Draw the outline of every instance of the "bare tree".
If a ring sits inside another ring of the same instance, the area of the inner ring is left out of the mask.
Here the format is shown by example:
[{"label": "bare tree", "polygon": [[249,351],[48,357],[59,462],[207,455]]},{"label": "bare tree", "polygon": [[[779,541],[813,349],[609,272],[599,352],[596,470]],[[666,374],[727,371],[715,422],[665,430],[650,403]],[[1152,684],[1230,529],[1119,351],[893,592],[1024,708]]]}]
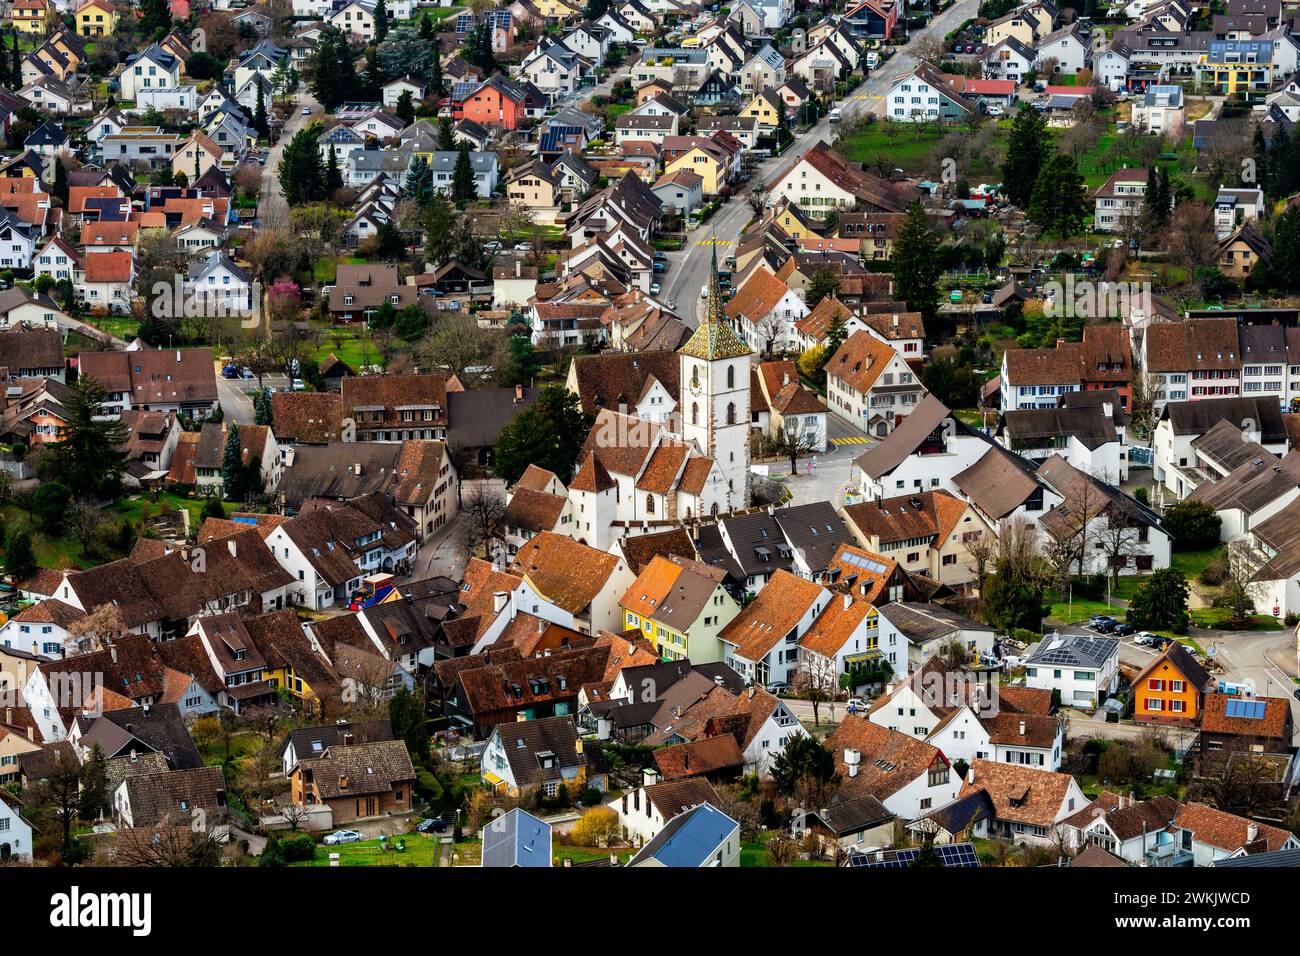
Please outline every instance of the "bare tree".
[{"label": "bare tree", "polygon": [[105,649],[114,643],[127,637],[131,633],[125,624],[118,606],[111,604],[102,604],[90,614],[68,625],[68,645],[71,649],[68,656],[83,654]]},{"label": "bare tree", "polygon": [[789,460],[791,476],[797,474],[797,463],[799,458],[815,450],[817,446],[817,437],[816,432],[797,428],[791,428],[788,423],[778,429],[772,440],[772,448],[774,452]]},{"label": "bare tree", "polygon": [[1262,595],[1261,586],[1253,578],[1260,565],[1259,555],[1253,551],[1248,538],[1240,537],[1228,543],[1228,574],[1222,586],[1222,601],[1232,613],[1232,623],[1239,625],[1247,621],[1254,611]]},{"label": "bare tree", "polygon": [[756,179],[746,193],[746,199],[755,219],[761,219],[767,206],[768,198],[767,188],[761,180]]},{"label": "bare tree", "polygon": [[[835,722],[834,701],[839,688],[839,675],[835,656],[830,657],[810,651],[802,655],[794,681],[794,690],[810,702],[813,706],[815,726],[820,726],[819,713],[821,702],[827,702],[830,707],[830,722]],[[843,599],[837,595],[831,598],[837,600]]]},{"label": "bare tree", "polygon": [[504,546],[505,518],[507,504],[503,495],[495,487],[479,482],[469,493],[463,496],[462,509],[468,519],[465,531],[465,543],[467,551],[473,555],[481,549],[485,558],[492,561],[494,545]]},{"label": "bare tree", "polygon": [[1092,541],[1103,553],[1106,559],[1112,588],[1117,588],[1120,569],[1129,565],[1129,560],[1140,553],[1140,530],[1112,507],[1107,509],[1101,517],[1101,521],[1093,526],[1090,535]]},{"label": "bare tree", "polygon": [[115,850],[115,863],[123,866],[160,868],[167,867],[214,867],[220,865],[223,850],[222,845],[208,828],[193,828],[188,819],[180,815],[169,815],[154,827],[130,829],[118,834]]},{"label": "bare tree", "polygon": [[1163,377],[1145,371],[1135,373],[1130,388],[1130,424],[1136,437],[1144,441],[1148,440],[1153,433],[1156,424],[1157,406],[1164,400],[1165,388]]}]

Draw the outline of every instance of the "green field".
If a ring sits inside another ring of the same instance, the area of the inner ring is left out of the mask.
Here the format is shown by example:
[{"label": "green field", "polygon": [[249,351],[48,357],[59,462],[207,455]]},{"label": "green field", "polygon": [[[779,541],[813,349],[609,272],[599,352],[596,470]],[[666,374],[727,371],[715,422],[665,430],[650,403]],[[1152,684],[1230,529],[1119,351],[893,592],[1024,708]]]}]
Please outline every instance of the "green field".
[{"label": "green field", "polygon": [[1226,556],[1226,545],[1222,545],[1215,548],[1196,551],[1174,552],[1171,557],[1171,563],[1174,568],[1182,572],[1189,582],[1198,580],[1208,564],[1216,558]]},{"label": "green field", "polygon": [[911,124],[893,124],[892,133],[887,123],[878,122],[868,125],[863,125],[837,142],[836,147],[848,161],[870,164],[881,158],[887,158],[890,163],[909,172],[925,169],[930,152],[953,130],[926,125],[913,129]]},{"label": "green field", "polygon": [[[312,860],[292,863],[288,865],[302,867],[329,867],[331,853],[338,853],[340,866],[390,866],[431,867],[437,865],[440,842],[438,838],[419,833],[409,833],[387,840],[388,849],[377,839],[335,846],[318,845]],[[405,843],[405,852],[398,852],[395,848],[399,840]]]}]

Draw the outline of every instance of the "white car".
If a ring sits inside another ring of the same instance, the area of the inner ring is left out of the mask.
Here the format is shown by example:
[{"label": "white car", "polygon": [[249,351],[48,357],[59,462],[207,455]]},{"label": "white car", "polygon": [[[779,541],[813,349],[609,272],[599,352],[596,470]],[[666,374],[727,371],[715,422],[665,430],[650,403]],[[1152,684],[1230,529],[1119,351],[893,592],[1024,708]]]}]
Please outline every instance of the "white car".
[{"label": "white car", "polygon": [[352,830],[338,830],[325,836],[322,840],[323,844],[332,846],[361,841],[362,836],[358,831]]},{"label": "white car", "polygon": [[854,714],[867,711],[867,704],[861,697],[850,697],[846,702],[848,713]]},{"label": "white car", "polygon": [[1157,636],[1147,631],[1138,631],[1133,637],[1134,643],[1141,645],[1150,645]]},{"label": "white car", "polygon": [[302,112],[303,116],[311,115],[312,111],[310,107],[303,107]]},{"label": "white car", "polygon": [[991,117],[998,117],[1003,115],[1004,111],[1002,107],[998,105],[991,105],[987,107],[987,115]]},{"label": "white car", "polygon": [[707,298],[708,294],[708,289],[707,285],[702,287],[700,291],[700,298],[703,299]]}]

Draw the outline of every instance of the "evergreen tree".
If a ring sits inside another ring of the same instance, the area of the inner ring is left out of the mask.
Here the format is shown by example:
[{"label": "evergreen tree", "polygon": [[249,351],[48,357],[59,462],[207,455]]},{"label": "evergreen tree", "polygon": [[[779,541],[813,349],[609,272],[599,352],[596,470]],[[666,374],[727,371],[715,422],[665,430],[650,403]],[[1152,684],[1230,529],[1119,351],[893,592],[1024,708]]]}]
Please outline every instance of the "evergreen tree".
[{"label": "evergreen tree", "polygon": [[273,405],[271,394],[265,390],[261,390],[254,401],[255,417],[255,424],[263,426],[271,426],[273,422]]},{"label": "evergreen tree", "polygon": [[1256,187],[1261,188],[1267,197],[1274,198],[1274,185],[1270,180],[1268,148],[1263,132],[1263,125],[1256,125],[1252,145],[1252,157],[1254,164],[1254,171],[1253,182],[1249,177],[1243,176],[1243,184],[1247,187]]},{"label": "evergreen tree", "polygon": [[1153,164],[1149,174],[1147,188],[1144,196],[1141,214],[1142,218],[1142,232],[1145,237],[1154,237],[1163,233],[1171,217],[1171,206],[1172,200],[1170,179],[1167,172],[1163,172],[1158,165]]},{"label": "evergreen tree", "polygon": [[403,123],[409,125],[414,121],[415,113],[412,92],[408,89],[402,92],[399,97],[394,111],[396,116],[403,121]]},{"label": "evergreen tree", "polygon": [[459,145],[456,163],[453,171],[452,186],[452,200],[458,204],[465,203],[473,200],[476,196],[476,188],[474,174],[471,162],[469,145],[467,141],[462,141]]},{"label": "evergreen tree", "polygon": [[1276,221],[1272,243],[1273,257],[1267,271],[1273,288],[1283,292],[1292,292],[1300,290],[1300,208],[1293,207],[1282,214]]},{"label": "evergreen tree", "polygon": [[255,109],[253,121],[253,125],[261,138],[269,139],[270,129],[263,88],[260,81],[257,85]]},{"label": "evergreen tree", "polygon": [[439,267],[451,257],[455,242],[455,228],[456,224],[454,211],[445,192],[437,191],[431,198],[426,209],[423,221],[426,254],[430,262]]},{"label": "evergreen tree", "polygon": [[579,452],[595,418],[583,412],[578,397],[561,385],[553,384],[547,386],[532,405],[517,414],[514,420],[503,428],[496,447],[495,470],[508,484],[513,484],[531,462],[566,478],[573,474]]},{"label": "evergreen tree", "polygon": [[172,20],[169,0],[140,0],[139,6],[141,14],[140,26],[146,37],[153,38],[160,29],[165,33],[170,28]]},{"label": "evergreen tree", "polygon": [[30,534],[26,528],[15,526],[9,530],[5,543],[4,569],[17,583],[31,577],[37,570],[37,562]]},{"label": "evergreen tree", "polygon": [[376,43],[381,43],[386,38],[389,28],[389,20],[386,5],[386,0],[377,0],[373,13],[375,28],[374,30]]},{"label": "evergreen tree", "polygon": [[62,160],[61,156],[56,157],[55,172],[53,188],[53,195],[60,200],[66,209],[69,195],[69,188],[67,170]]},{"label": "evergreen tree", "polygon": [[206,501],[200,513],[200,521],[205,521],[209,518],[215,518],[220,520],[224,520],[226,515],[222,501],[216,497],[209,497]]},{"label": "evergreen tree", "polygon": [[444,151],[450,151],[456,149],[456,145],[452,123],[450,117],[445,116],[440,118],[438,130],[438,149]]},{"label": "evergreen tree", "polygon": [[[432,57],[430,67],[430,84],[432,95],[436,98],[442,97],[444,90],[444,77],[439,43],[431,35],[430,39],[434,39],[432,46]],[[427,12],[424,19],[429,20]]]},{"label": "evergreen tree", "polygon": [[286,203],[292,207],[322,200],[327,195],[325,170],[322,164],[316,134],[309,129],[300,129],[294,135],[289,144],[284,147],[278,169],[278,175]]},{"label": "evergreen tree", "polygon": [[100,418],[107,395],[105,389],[91,377],[82,377],[63,402],[67,415],[65,422],[58,430],[58,442],[50,449],[60,481],[67,485],[75,496],[93,499],[109,497],[117,492],[127,464],[127,456],[121,449],[128,437],[126,427],[118,420],[104,420]]},{"label": "evergreen tree", "polygon": [[1077,170],[1073,157],[1065,154],[1056,154],[1050,158],[1040,173],[1027,212],[1028,218],[1043,229],[1044,233],[1053,234],[1063,240],[1080,232],[1090,211],[1083,177]]},{"label": "evergreen tree", "polygon": [[937,317],[939,300],[938,282],[942,266],[935,252],[939,245],[939,238],[930,227],[923,208],[918,200],[909,207],[894,244],[892,257],[895,297],[908,303],[909,307],[922,313],[924,322],[928,325]]},{"label": "evergreen tree", "polygon": [[412,163],[407,173],[404,183],[404,192],[407,198],[416,203],[419,207],[424,208],[432,198],[433,192],[433,176],[432,171],[426,159],[421,156],[417,156]]},{"label": "evergreen tree", "polygon": [[840,290],[840,279],[837,273],[829,267],[825,267],[816,271],[813,275],[806,293],[806,305],[811,309],[828,296],[836,296]]},{"label": "evergreen tree", "polygon": [[497,65],[492,48],[491,35],[487,21],[483,21],[466,35],[461,52],[461,56],[467,63],[480,69],[487,75],[496,71]]},{"label": "evergreen tree", "polygon": [[243,483],[243,464],[242,447],[237,424],[232,422],[228,430],[228,436],[224,450],[221,474],[224,496],[228,499],[235,499],[241,496]]},{"label": "evergreen tree", "polygon": [[434,24],[430,13],[426,11],[421,18],[419,29],[419,35],[422,40],[433,40],[435,36]]},{"label": "evergreen tree", "polygon": [[926,838],[918,851],[910,866],[918,868],[943,868],[944,864],[936,849],[932,838]]},{"label": "evergreen tree", "polygon": [[343,179],[337,156],[335,146],[331,144],[324,176],[326,195],[330,195],[343,186]]},{"label": "evergreen tree", "polygon": [[22,81],[21,58],[19,50],[17,33],[15,32],[12,37],[11,56],[10,82],[13,89],[16,90],[21,89],[24,85]]},{"label": "evergreen tree", "polygon": [[83,767],[78,815],[82,819],[88,821],[96,820],[101,813],[111,809],[105,752],[97,741],[93,746],[91,753]]},{"label": "evergreen tree", "polygon": [[1006,157],[1002,167],[1002,180],[1008,199],[1019,208],[1025,209],[1030,202],[1041,170],[1047,161],[1050,145],[1045,118],[1042,112],[1026,104],[1022,106],[1015,116],[1008,140]]},{"label": "evergreen tree", "polygon": [[361,82],[363,97],[368,100],[379,101],[382,97],[383,90],[384,76],[379,63],[377,50],[373,45],[366,48],[365,56],[365,68]]},{"label": "evergreen tree", "polygon": [[330,26],[323,29],[318,39],[312,59],[312,77],[311,90],[326,112],[332,112],[339,104],[355,98],[359,90],[359,83],[356,75],[353,55],[346,36],[338,28]]}]

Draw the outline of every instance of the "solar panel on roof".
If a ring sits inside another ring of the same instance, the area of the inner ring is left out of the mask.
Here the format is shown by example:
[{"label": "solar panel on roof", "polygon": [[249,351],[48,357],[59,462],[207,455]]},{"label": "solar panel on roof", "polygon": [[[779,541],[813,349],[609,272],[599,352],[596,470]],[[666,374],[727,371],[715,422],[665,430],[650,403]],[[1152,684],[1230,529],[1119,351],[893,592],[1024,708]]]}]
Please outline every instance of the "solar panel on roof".
[{"label": "solar panel on roof", "polygon": [[1263,702],[1252,700],[1234,698],[1227,701],[1225,705],[1225,716],[1229,717],[1256,720],[1264,719],[1266,707]]},{"label": "solar panel on roof", "polygon": [[[920,851],[917,847],[908,849],[871,851],[856,851],[850,857],[848,863],[849,867],[872,868],[904,868],[912,866]],[[942,865],[947,868],[978,868],[980,864],[974,846],[969,843],[935,845]]]},{"label": "solar panel on roof", "polygon": [[456,33],[467,33],[472,31],[474,27],[474,16],[471,12],[466,14],[460,14],[456,17],[455,26]]}]

